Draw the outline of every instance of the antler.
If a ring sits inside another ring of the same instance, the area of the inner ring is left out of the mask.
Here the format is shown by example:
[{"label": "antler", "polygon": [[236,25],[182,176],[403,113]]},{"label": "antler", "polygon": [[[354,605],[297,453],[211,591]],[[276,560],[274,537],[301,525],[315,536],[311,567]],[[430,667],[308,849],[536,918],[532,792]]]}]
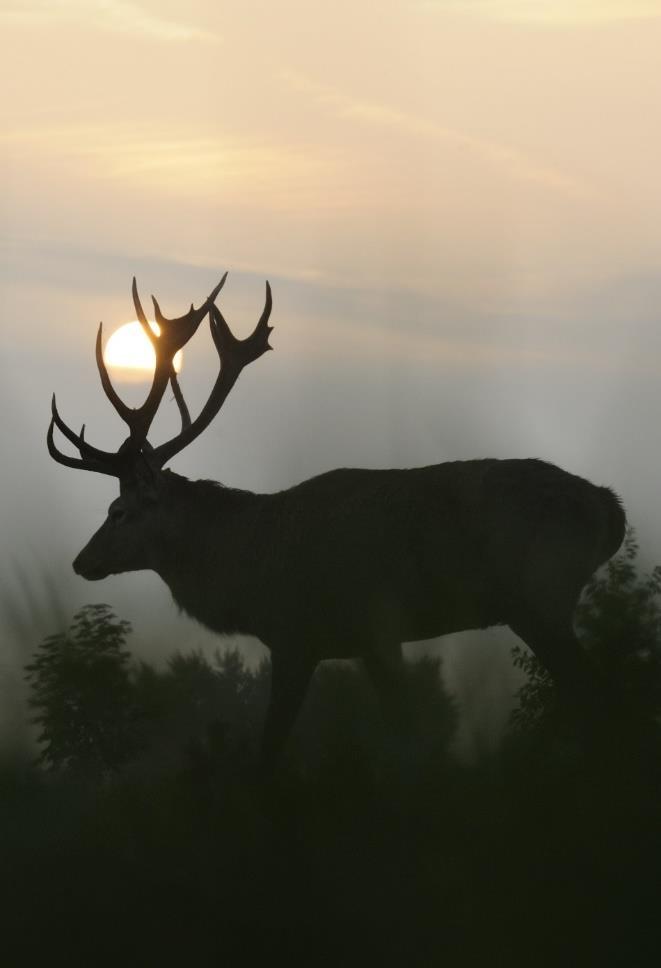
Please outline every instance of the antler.
[{"label": "antler", "polygon": [[[214,301],[227,279],[226,274],[201,306],[196,310],[192,304],[188,313],[174,320],[164,317],[156,300],[152,295],[156,319],[160,328],[159,336],[152,331],[139,299],[135,277],[132,286],[133,300],[138,318],[155,351],[156,363],[151,388],[142,406],[136,409],[128,407],[115,391],[103,360],[101,324],[96,341],[96,360],[104,392],[121,418],[129,427],[129,436],[115,454],[94,447],[84,440],[84,424],[80,434],[73,432],[60,417],[53,394],[52,416],[47,435],[48,450],[53,458],[66,466],[95,471],[122,478],[133,471],[137,457],[147,458],[151,468],[162,468],[167,461],[201,434],[218,412],[244,367],[272,348],[267,340],[272,329],[268,324],[272,306],[271,288],[267,280],[264,309],[253,333],[243,340],[236,339]],[[198,417],[192,422],[172,364],[174,356],[194,334],[206,313],[209,313],[211,334],[220,359],[220,371],[210,395]],[[183,425],[180,433],[154,449],[147,440],[148,433],[167,386],[170,381]],[[69,457],[58,450],[54,441],[54,426],[79,450],[80,458]]]},{"label": "antler", "polygon": [[[102,343],[102,323],[97,332],[95,354],[102,386],[106,395],[119,415],[129,427],[129,436],[116,453],[107,452],[91,446],[84,439],[84,427],[79,435],[71,430],[59,415],[54,394],[52,404],[52,416],[47,435],[48,451],[54,459],[67,466],[104,473],[112,476],[123,477],[131,468],[132,463],[147,442],[147,435],[169,381],[172,385],[184,428],[190,425],[190,416],[179,387],[173,365],[173,358],[195,333],[205,315],[209,312],[227,277],[227,272],[198,310],[192,304],[188,314],[169,320],[162,313],[156,299],[152,296],[156,316],[160,331],[158,336],[152,331],[139,299],[135,276],[132,285],[133,300],[137,315],[154,348],[156,361],[151,388],[142,406],[135,409],[128,407],[118,395],[112,384],[103,358]],[[54,425],[79,450],[80,458],[72,458],[60,452],[54,442]]]},{"label": "antler", "polygon": [[[121,477],[124,466],[124,456],[120,450],[116,453],[111,453],[94,448],[84,440],[84,424],[79,435],[72,431],[61,418],[57,410],[55,394],[53,394],[51,405],[52,416],[47,433],[47,445],[50,455],[58,462],[66,466],[103,473],[108,475]],[[54,425],[58,428],[68,440],[76,446],[82,458],[70,457],[59,451],[54,441]]]},{"label": "antler", "polygon": [[266,281],[265,305],[259,320],[251,335],[242,340],[235,337],[217,306],[212,305],[209,318],[211,334],[220,359],[220,370],[208,400],[196,419],[187,426],[182,416],[182,431],[170,440],[154,448],[153,458],[160,467],[200,435],[218,413],[244,367],[273,348],[268,341],[273,328],[268,323],[272,308],[272,298],[270,284]]},{"label": "antler", "polygon": [[[144,403],[137,410],[129,410],[121,401],[112,387],[101,354],[97,353],[97,361],[106,394],[130,429],[130,436],[137,451],[145,441],[149,430],[168,383],[174,376],[175,395],[181,411],[182,394],[177,395],[173,361],[175,355],[193,336],[202,320],[211,308],[227,277],[227,271],[199,310],[192,305],[188,313],[178,318],[168,319],[162,313],[156,299],[152,296],[156,319],[160,331],[158,335],[152,331],[140,302],[135,276],[133,280],[132,291],[134,304],[138,318],[154,349],[156,361],[151,389]],[[97,347],[102,338],[100,326]]]}]

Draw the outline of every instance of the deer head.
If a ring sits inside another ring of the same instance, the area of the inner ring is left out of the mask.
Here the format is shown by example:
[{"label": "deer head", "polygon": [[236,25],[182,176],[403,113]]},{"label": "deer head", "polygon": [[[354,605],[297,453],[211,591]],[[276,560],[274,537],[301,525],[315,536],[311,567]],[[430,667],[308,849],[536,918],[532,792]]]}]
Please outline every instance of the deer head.
[{"label": "deer head", "polygon": [[[214,302],[227,277],[226,273],[198,310],[193,307],[182,317],[169,319],[163,315],[156,299],[152,297],[159,334],[153,333],[142,307],[134,277],[132,292],[137,316],[154,349],[156,361],[151,387],[143,404],[137,409],[126,406],[113,387],[103,359],[101,323],[96,338],[96,360],[104,392],[129,429],[129,435],[116,452],[108,452],[90,445],[85,438],[85,425],[77,435],[61,418],[53,395],[51,420],[47,435],[47,446],[52,457],[63,465],[113,476],[119,479],[120,495],[110,506],[107,519],[74,561],[74,570],[91,581],[113,574],[154,567],[153,554],[170,508],[171,491],[163,465],[203,432],[220,409],[244,367],[272,348],[267,340],[272,329],[268,324],[272,306],[271,291],[267,280],[264,310],[252,334],[243,340],[236,339]],[[180,389],[173,365],[174,356],[193,336],[206,314],[209,318],[211,335],[219,357],[220,369],[208,399],[196,419],[192,420]],[[181,430],[175,437],[155,447],[148,440],[148,433],[169,382],[181,416]],[[54,438],[55,427],[78,449],[79,457],[68,456],[57,448]]]}]

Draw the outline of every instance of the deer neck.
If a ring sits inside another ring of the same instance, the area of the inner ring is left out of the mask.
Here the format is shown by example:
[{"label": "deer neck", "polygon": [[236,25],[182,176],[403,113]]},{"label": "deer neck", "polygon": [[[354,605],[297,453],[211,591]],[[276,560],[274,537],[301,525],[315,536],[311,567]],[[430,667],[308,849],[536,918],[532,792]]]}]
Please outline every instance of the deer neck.
[{"label": "deer neck", "polygon": [[255,579],[254,571],[259,567],[259,547],[263,538],[262,509],[269,496],[226,488],[214,482],[201,481],[191,482],[174,477],[155,544],[154,569],[166,583],[179,607],[218,633],[241,632],[254,634],[250,628],[252,609],[247,600]]}]

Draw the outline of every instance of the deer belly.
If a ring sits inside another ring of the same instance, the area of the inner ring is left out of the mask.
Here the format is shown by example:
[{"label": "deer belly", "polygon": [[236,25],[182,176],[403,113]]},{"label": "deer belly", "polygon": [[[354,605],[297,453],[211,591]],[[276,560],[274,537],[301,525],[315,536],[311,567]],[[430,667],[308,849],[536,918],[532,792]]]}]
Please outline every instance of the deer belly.
[{"label": "deer belly", "polygon": [[[398,642],[423,640],[473,628],[484,628],[504,622],[494,607],[454,583],[441,587],[435,582],[417,584],[414,589],[396,588],[387,583],[378,588],[340,585],[333,590],[328,584],[322,588],[308,586],[281,614],[284,626],[295,626],[297,637],[302,636],[320,658],[348,658],[362,654],[371,644],[385,641]],[[286,638],[286,628],[281,630]]]}]

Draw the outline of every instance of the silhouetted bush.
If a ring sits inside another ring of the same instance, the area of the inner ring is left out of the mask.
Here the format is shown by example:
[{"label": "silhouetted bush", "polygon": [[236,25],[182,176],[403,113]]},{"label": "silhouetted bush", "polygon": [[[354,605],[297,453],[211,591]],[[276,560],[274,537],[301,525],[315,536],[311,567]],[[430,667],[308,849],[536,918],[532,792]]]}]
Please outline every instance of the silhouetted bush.
[{"label": "silhouetted bush", "polygon": [[[540,720],[549,728],[545,739],[513,752],[512,745],[471,767],[457,765],[447,752],[457,716],[434,659],[410,664],[404,687],[413,712],[404,736],[384,724],[372,687],[358,664],[321,664],[279,769],[267,782],[253,769],[271,673],[267,662],[249,669],[237,652],[174,654],[162,670],[130,661],[124,645],[127,628],[103,605],[80,612],[67,633],[47,639],[31,664],[30,679],[42,732],[44,769],[16,761],[0,763],[0,845],[4,962],[25,965],[64,960],[70,966],[128,963],[255,966],[278,959],[292,966],[445,965],[471,968],[489,964],[546,968],[572,963],[650,968],[659,964],[657,880],[661,857],[660,784],[650,781],[649,758],[622,767],[623,758],[605,743],[593,762],[589,749],[573,750],[571,736],[553,729],[553,699],[529,690],[531,718],[518,732],[533,735]],[[620,625],[640,662],[655,654],[656,584],[615,563],[586,592],[585,638],[591,628],[595,651],[611,630],[609,615],[620,618],[637,601],[642,614]],[[629,652],[613,634],[611,667],[629,669]],[[658,695],[650,685],[647,710],[657,710]],[[97,729],[117,714],[115,732]],[[638,740],[627,735],[627,750]]]},{"label": "silhouetted bush", "polygon": [[250,670],[237,650],[228,648],[225,652],[216,651],[212,662],[199,652],[187,654],[175,653],[161,671],[143,662],[135,667],[132,676],[133,702],[139,718],[141,767],[178,768],[186,756],[195,757],[227,755],[230,750],[249,759],[254,758],[260,728],[267,702],[270,671],[269,663],[263,661],[255,670]]},{"label": "silhouetted bush", "polygon": [[617,685],[625,702],[652,718],[658,717],[661,712],[661,566],[656,566],[648,573],[641,574],[636,563],[639,549],[634,530],[629,530],[622,551],[608,562],[591,580],[577,609],[576,624],[582,643],[600,666],[608,680]]},{"label": "silhouetted bush", "polygon": [[43,745],[38,759],[46,765],[84,771],[113,770],[129,759],[134,750],[134,715],[129,668],[131,655],[124,647],[131,623],[117,619],[107,604],[87,605],[76,613],[68,631],[48,636],[40,646],[32,662],[26,666],[26,675],[31,687],[30,705],[36,712],[32,721],[40,727],[39,742]]}]

